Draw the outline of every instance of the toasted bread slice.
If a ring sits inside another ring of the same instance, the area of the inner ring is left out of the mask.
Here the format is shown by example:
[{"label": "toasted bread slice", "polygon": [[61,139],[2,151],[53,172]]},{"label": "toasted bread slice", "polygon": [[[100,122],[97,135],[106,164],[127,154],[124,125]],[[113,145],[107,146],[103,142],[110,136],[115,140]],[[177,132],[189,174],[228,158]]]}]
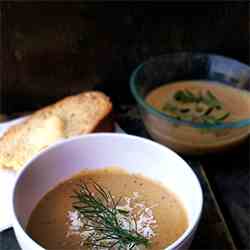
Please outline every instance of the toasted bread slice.
[{"label": "toasted bread slice", "polygon": [[67,97],[60,101],[35,112],[28,119],[21,123],[10,128],[3,136],[0,140],[0,167],[10,168],[17,171],[22,168],[22,166],[38,152],[61,139],[97,131],[107,131],[112,129],[112,122],[110,118],[112,109],[112,104],[107,96],[100,92],[92,91],[90,92],[85,92],[75,96]]}]

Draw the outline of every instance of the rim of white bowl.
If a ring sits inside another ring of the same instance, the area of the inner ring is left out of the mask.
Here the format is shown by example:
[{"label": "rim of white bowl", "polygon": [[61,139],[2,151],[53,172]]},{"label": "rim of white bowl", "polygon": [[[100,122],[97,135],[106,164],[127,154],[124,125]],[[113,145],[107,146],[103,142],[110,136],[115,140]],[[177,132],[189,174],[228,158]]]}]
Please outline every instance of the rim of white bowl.
[{"label": "rim of white bowl", "polygon": [[187,162],[183,159],[175,152],[167,147],[149,139],[133,135],[126,134],[112,133],[92,133],[88,134],[76,136],[66,139],[59,141],[45,149],[36,155],[32,158],[24,165],[23,169],[19,172],[15,181],[14,186],[12,193],[11,201],[12,219],[14,219],[13,224],[14,229],[17,227],[26,238],[31,243],[35,246],[40,249],[45,249],[31,238],[20,224],[18,219],[16,215],[14,204],[16,189],[17,184],[24,173],[31,167],[31,163],[33,162],[42,155],[46,154],[49,151],[64,144],[79,140],[83,140],[84,138],[97,137],[122,137],[129,138],[135,140],[139,140],[143,142],[148,143],[155,147],[157,147],[162,150],[164,150],[173,155],[187,167],[193,176],[195,181],[196,181],[196,185],[198,189],[199,200],[200,200],[198,209],[198,213],[193,221],[194,222],[189,223],[188,227],[182,235],[174,242],[165,248],[164,250],[174,249],[179,246],[187,239],[190,237],[193,231],[198,224],[201,216],[203,205],[203,194],[201,186],[197,176]]}]

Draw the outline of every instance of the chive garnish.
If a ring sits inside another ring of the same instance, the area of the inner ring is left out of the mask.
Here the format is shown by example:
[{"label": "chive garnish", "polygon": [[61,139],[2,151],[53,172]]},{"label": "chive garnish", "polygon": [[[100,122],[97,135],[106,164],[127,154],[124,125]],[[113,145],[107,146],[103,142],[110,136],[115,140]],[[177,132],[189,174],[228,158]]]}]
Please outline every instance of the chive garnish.
[{"label": "chive garnish", "polygon": [[209,107],[205,112],[203,115],[207,116],[208,115],[214,110],[214,107]]},{"label": "chive garnish", "polygon": [[[163,105],[162,111],[171,113],[175,118],[179,120],[183,120],[201,122],[205,124],[215,125],[220,123],[230,116],[231,113],[226,111],[221,115],[219,116],[214,113],[215,110],[223,110],[223,105],[213,93],[209,89],[203,94],[200,90],[197,94],[187,89],[179,90],[174,93],[173,98],[173,102],[168,102]],[[184,106],[188,104],[194,104],[193,107],[189,105],[186,107]],[[202,105],[201,107],[197,105]]]}]

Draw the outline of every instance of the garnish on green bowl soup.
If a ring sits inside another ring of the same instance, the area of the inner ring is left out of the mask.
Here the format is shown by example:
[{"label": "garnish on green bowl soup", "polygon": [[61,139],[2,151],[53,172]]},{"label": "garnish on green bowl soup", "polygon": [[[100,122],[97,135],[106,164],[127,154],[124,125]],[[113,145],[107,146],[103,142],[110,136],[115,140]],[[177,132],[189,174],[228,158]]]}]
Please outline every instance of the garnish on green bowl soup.
[{"label": "garnish on green bowl soup", "polygon": [[145,98],[147,105],[151,106],[150,109],[145,109],[143,113],[143,120],[148,131],[153,139],[163,144],[168,146],[178,152],[186,154],[201,154],[220,151],[229,148],[242,142],[249,135],[249,127],[245,126],[241,127],[229,127],[233,124],[239,125],[241,121],[249,118],[250,114],[250,95],[245,91],[228,86],[219,82],[214,82],[206,80],[188,80],[186,81],[170,82],[157,87],[149,91]]},{"label": "garnish on green bowl soup", "polygon": [[184,89],[182,90],[178,90],[173,94],[172,99],[164,103],[161,110],[171,115],[180,120],[184,120],[196,122],[201,122],[205,124],[218,124],[225,120],[226,118],[230,116],[230,112],[224,110],[224,107],[220,100],[209,90],[205,91],[200,90],[195,92],[188,89]]}]

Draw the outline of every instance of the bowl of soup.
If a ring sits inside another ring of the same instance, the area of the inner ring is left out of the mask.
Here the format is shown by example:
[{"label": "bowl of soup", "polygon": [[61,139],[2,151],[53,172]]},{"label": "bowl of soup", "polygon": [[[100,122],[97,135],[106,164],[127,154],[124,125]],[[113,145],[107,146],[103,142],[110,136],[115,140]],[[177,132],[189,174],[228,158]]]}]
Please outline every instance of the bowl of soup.
[{"label": "bowl of soup", "polygon": [[101,249],[147,249],[151,250],[168,249],[187,249],[190,245],[201,216],[203,200],[202,190],[196,175],[185,161],[171,150],[150,140],[134,136],[123,134],[100,133],[81,136],[58,143],[50,147],[31,160],[18,175],[13,192],[12,203],[13,227],[20,246],[25,250],[58,249]]},{"label": "bowl of soup", "polygon": [[162,144],[167,146],[180,153],[187,154],[201,154],[219,152],[233,147],[239,144],[249,136],[250,126],[250,67],[244,64],[232,59],[217,55],[194,53],[182,52],[164,55],[152,58],[138,66],[131,75],[130,82],[131,91],[139,106],[146,129],[151,137]]}]

